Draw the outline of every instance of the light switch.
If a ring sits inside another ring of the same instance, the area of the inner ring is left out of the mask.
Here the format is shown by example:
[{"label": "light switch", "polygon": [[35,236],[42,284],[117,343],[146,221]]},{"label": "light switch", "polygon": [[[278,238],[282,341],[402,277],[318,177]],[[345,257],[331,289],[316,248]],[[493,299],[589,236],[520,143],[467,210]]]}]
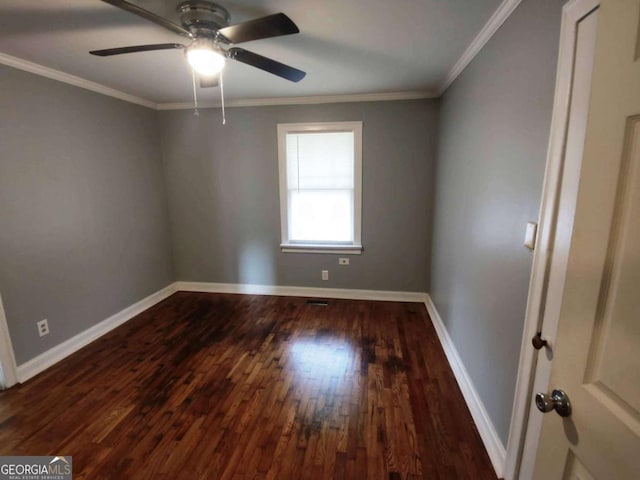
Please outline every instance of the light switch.
[{"label": "light switch", "polygon": [[531,250],[535,249],[537,229],[537,224],[533,222],[528,222],[527,224],[525,237],[524,246]]}]

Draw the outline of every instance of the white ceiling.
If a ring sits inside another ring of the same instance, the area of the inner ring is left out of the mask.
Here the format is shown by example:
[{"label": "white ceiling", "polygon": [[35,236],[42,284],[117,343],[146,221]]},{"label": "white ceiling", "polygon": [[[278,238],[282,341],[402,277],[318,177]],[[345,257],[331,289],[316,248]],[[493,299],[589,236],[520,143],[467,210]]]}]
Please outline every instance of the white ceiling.
[{"label": "white ceiling", "polygon": [[[458,61],[501,4],[501,0],[221,0],[217,1],[231,12],[231,24],[279,12],[287,14],[298,26],[301,34],[243,43],[242,47],[306,71],[307,77],[296,84],[237,62],[229,61],[224,74],[225,100],[398,92],[418,92],[437,91]],[[0,0],[0,52],[97,83],[156,104],[191,102],[193,95],[190,71],[181,50],[147,52],[104,58],[88,55],[89,50],[153,43],[184,42],[183,38],[141,18],[97,0]],[[180,0],[130,0],[142,7],[180,23],[174,10]],[[219,100],[219,88],[198,90],[199,100],[213,102]]]}]

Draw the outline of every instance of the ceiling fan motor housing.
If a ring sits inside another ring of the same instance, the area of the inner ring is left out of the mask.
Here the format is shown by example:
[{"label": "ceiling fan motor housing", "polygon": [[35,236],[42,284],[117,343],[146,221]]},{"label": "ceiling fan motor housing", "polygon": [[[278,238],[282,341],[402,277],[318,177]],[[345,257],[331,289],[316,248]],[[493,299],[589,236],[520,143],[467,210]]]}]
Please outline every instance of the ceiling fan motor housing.
[{"label": "ceiling fan motor housing", "polygon": [[188,0],[179,4],[177,7],[182,25],[196,36],[207,36],[214,37],[219,29],[228,26],[230,21],[230,14],[225,8],[215,3],[204,0]]}]

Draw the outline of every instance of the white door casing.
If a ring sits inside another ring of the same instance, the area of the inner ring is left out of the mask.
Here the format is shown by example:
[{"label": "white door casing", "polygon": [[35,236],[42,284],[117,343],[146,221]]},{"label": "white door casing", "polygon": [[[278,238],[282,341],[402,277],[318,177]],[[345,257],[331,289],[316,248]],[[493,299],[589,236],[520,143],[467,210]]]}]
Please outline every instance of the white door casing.
[{"label": "white door casing", "polygon": [[[545,390],[549,381],[551,366],[549,350],[538,353],[532,346],[532,337],[542,329],[542,318],[553,306],[546,303],[548,289],[556,289],[563,283],[576,199],[587,119],[595,43],[594,25],[597,21],[597,9],[601,0],[572,0],[564,6],[562,12],[557,74],[552,121],[538,225],[538,237],[534,254],[521,349],[517,382],[506,454],[504,476],[506,480],[530,480],[532,476],[542,417],[535,412],[530,416],[531,399],[535,388]],[[558,325],[546,318],[544,336],[551,342]],[[590,24],[584,29],[586,19]]]},{"label": "white door casing", "polygon": [[[568,217],[570,223],[562,222],[562,201],[559,206],[557,231],[552,260],[551,275],[556,254],[566,253],[566,269],[555,278],[550,275],[542,333],[549,338],[552,355],[538,354],[538,371],[546,369],[551,360],[551,378],[546,391],[559,387],[568,393],[573,409],[570,417],[562,418],[554,412],[547,413],[543,418],[533,478],[640,479],[640,296],[637,290],[640,283],[640,62],[639,58],[640,0],[603,0],[599,9],[590,105],[576,201]],[[571,133],[567,138],[567,156],[570,152]],[[531,409],[530,418],[541,414]],[[563,240],[561,229],[568,233]]]},{"label": "white door casing", "polygon": [[17,383],[17,376],[15,359],[5,315],[1,295],[0,297],[0,389],[8,388]]}]

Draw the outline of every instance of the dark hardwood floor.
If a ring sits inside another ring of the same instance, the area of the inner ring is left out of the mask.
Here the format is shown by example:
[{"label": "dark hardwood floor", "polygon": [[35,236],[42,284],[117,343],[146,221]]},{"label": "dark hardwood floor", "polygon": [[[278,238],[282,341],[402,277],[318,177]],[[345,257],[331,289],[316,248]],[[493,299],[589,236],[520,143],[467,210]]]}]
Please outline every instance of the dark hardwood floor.
[{"label": "dark hardwood floor", "polygon": [[311,306],[303,298],[206,294],[179,292],[29,381],[0,394],[0,455],[73,455],[74,478],[151,479],[367,479],[496,479],[494,472],[423,305],[411,303],[330,300],[328,306]]}]

